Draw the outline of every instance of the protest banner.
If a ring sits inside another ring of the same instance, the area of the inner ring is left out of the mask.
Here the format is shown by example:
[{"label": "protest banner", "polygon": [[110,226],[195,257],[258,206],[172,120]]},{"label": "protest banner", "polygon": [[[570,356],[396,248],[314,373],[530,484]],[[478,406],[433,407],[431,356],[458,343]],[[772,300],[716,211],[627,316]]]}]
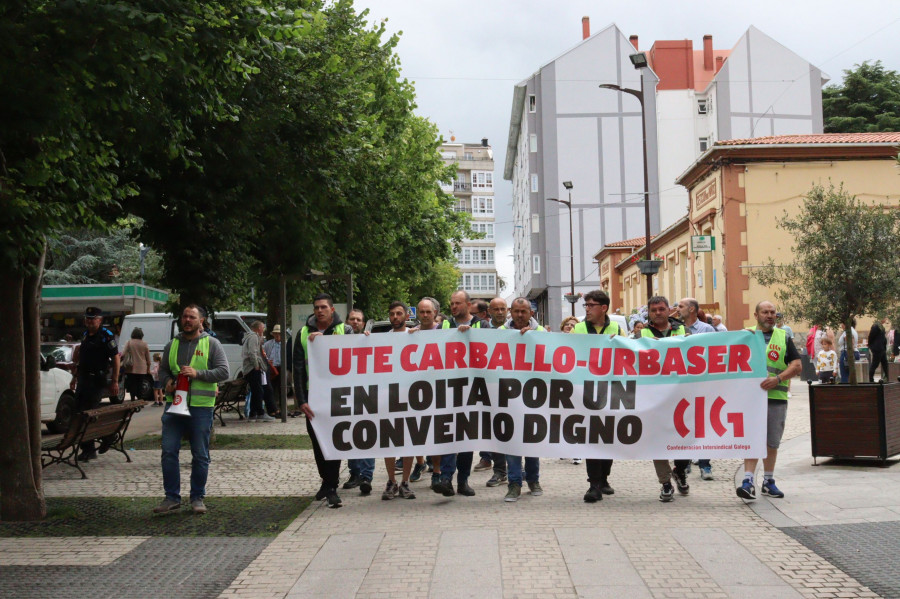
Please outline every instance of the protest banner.
[{"label": "protest banner", "polygon": [[568,457],[629,459],[765,457],[767,395],[758,385],[767,376],[765,348],[761,333],[743,331],[658,339],[631,340],[624,337],[472,329],[346,336],[321,336],[309,343],[310,375],[309,404],[316,417],[311,421],[326,459],[433,455],[478,450],[537,457]]}]

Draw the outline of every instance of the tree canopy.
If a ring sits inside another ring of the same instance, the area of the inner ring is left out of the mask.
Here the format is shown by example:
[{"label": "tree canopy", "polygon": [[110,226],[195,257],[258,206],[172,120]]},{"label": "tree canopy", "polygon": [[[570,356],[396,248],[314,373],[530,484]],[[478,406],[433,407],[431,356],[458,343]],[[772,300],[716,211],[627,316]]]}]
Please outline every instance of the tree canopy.
[{"label": "tree canopy", "polygon": [[866,61],[852,69],[844,70],[844,81],[838,85],[831,85],[823,88],[823,102],[824,130],[828,133],[861,133],[865,132],[900,131],[900,74],[896,71],[885,69],[880,60],[873,63]]},{"label": "tree canopy", "polygon": [[[794,243],[792,248],[793,262],[777,265],[772,261],[755,274],[761,284],[776,287],[775,296],[784,312],[794,318],[832,327],[842,324],[849,330],[852,319],[865,315],[876,316],[896,307],[900,286],[900,258],[893,248],[900,233],[900,205],[867,205],[841,187],[835,188],[833,184],[827,187],[816,185],[806,194],[800,213],[793,217],[786,215],[778,220],[778,227],[791,233]],[[855,384],[855,372],[849,355],[851,382]]]},{"label": "tree canopy", "polygon": [[[116,0],[14,0],[0,6],[0,270],[0,301],[11,313],[11,325],[0,331],[0,367],[9,377],[0,405],[0,519],[32,519],[44,515],[40,461],[38,298],[47,242],[65,231],[74,245],[89,243],[78,231],[103,229],[134,215],[134,236],[159,252],[162,282],[184,301],[216,306],[234,305],[254,284],[269,289],[281,274],[298,274],[314,269],[334,274],[354,273],[361,305],[368,307],[421,290],[424,281],[446,284],[454,244],[470,233],[466,219],[452,210],[451,200],[439,187],[453,175],[440,161],[436,127],[414,113],[414,89],[400,74],[395,35],[387,38],[383,24],[370,27],[349,1],[293,0],[168,0],[142,5]],[[60,252],[52,253],[53,268],[62,277]],[[93,272],[106,266],[93,262]]]}]

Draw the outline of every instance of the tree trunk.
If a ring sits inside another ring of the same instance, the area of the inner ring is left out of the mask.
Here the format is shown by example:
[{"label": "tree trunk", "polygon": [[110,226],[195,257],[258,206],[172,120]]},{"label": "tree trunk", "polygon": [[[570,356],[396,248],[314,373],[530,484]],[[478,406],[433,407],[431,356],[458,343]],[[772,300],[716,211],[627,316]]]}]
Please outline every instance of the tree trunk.
[{"label": "tree trunk", "polygon": [[[10,265],[0,263],[0,305],[4,306],[7,316],[5,326],[0,327],[0,347],[5,348],[0,354],[0,370],[5,376],[4,384],[0,386],[0,521],[21,521],[40,520],[47,514],[42,488],[40,457],[40,376],[38,300],[36,293],[39,288],[40,270],[32,277],[27,277]],[[42,258],[37,266],[43,266]]]},{"label": "tree trunk", "polygon": [[847,366],[849,374],[849,384],[854,385],[858,384],[855,362],[855,352],[856,348],[854,342],[852,332],[851,322],[848,320],[844,325],[845,347],[847,355]]}]

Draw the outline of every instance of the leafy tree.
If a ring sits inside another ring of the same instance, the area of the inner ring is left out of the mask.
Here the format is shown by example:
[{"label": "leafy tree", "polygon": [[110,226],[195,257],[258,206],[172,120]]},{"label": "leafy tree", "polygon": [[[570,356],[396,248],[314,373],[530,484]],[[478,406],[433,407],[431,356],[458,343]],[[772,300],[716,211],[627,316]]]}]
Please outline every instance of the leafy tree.
[{"label": "leafy tree", "polygon": [[831,85],[823,89],[823,110],[826,133],[855,133],[889,131],[900,131],[900,75],[895,71],[884,68],[879,60],[873,63],[866,61],[852,69],[844,70],[844,81],[839,85]]},{"label": "leafy tree", "polygon": [[240,85],[254,70],[248,62],[276,34],[300,32],[303,28],[285,29],[284,23],[295,23],[294,10],[264,10],[259,0],[163,0],[150,8],[123,1],[77,0],[13,0],[0,5],[0,203],[0,301],[11,318],[0,332],[0,368],[7,377],[0,403],[0,520],[30,520],[45,514],[40,465],[39,318],[38,304],[47,236],[58,230],[100,228],[122,215],[121,203],[138,192],[137,175],[153,176],[158,161],[142,164],[141,155],[158,155],[173,163],[194,164],[197,146],[193,119],[224,122],[235,119],[238,111],[222,91]]},{"label": "leafy tree", "polygon": [[[771,261],[755,275],[763,285],[776,287],[775,296],[785,312],[798,319],[834,327],[842,323],[849,332],[852,319],[865,315],[875,316],[896,306],[900,287],[900,256],[892,250],[900,233],[900,211],[896,205],[866,205],[840,187],[815,185],[807,194],[800,212],[796,217],[785,216],[778,220],[778,226],[792,234],[794,262],[777,265]],[[847,356],[851,385],[857,382],[852,351]]]}]

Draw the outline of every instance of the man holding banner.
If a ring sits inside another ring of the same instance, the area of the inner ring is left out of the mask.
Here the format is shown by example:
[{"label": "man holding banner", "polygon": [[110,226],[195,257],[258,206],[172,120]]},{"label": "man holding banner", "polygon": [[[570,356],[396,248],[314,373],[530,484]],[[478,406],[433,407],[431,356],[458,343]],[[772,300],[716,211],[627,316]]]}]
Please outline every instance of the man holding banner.
[{"label": "man holding banner", "polygon": [[[473,457],[473,451],[455,453],[441,456],[440,463],[441,474],[438,482],[433,485],[433,490],[449,498],[456,494],[452,485],[453,474],[458,470],[457,479],[457,492],[464,496],[474,496],[475,492],[468,483],[468,479],[471,472]],[[481,321],[469,313],[469,305],[471,298],[466,290],[458,290],[451,295],[450,304],[451,318],[446,320],[442,324],[442,329],[449,329],[456,328],[461,332],[474,328],[481,328]]]},{"label": "man holding banner", "polygon": [[316,495],[317,500],[326,499],[330,508],[338,508],[343,505],[337,493],[341,460],[326,460],[311,423],[315,415],[308,403],[309,378],[308,344],[314,342],[315,338],[322,335],[337,335],[352,334],[352,329],[341,321],[339,315],[335,313],[331,296],[323,293],[316,296],[313,303],[314,312],[302,329],[298,338],[299,344],[293,352],[294,387],[297,401],[307,420],[306,427],[312,443],[318,472],[322,480],[322,484]]},{"label": "man holding banner", "polygon": [[[544,332],[544,327],[532,322],[530,301],[522,296],[512,301],[510,313],[512,317],[511,328],[518,329],[522,335],[533,330]],[[508,482],[508,491],[503,501],[516,502],[521,494],[523,473],[522,472],[522,455],[506,455]],[[529,488],[530,494],[535,497],[543,495],[542,488],[539,481],[540,469],[540,459],[536,457],[525,457],[525,480]],[[506,324],[498,329],[507,329]]]},{"label": "man holding banner", "polygon": [[[676,321],[677,326],[673,326],[669,316],[671,312],[667,298],[660,296],[654,296],[648,302],[648,309],[649,319],[648,326],[642,329],[642,337],[659,339],[674,336],[684,336],[686,332],[684,326]],[[674,459],[674,468],[670,467],[668,460],[655,460],[653,462],[659,481],[662,486],[659,497],[660,502],[671,502],[674,497],[674,490],[670,480],[674,478],[680,494],[688,496],[690,487],[687,481],[686,467],[690,464],[690,459]]]},{"label": "man holding banner", "polygon": [[[755,315],[759,326],[749,329],[761,331],[766,345],[766,353],[768,377],[761,382],[760,387],[767,391],[768,403],[767,434],[767,455],[763,460],[764,480],[761,486],[762,494],[770,497],[781,498],[785,496],[775,484],[774,471],[778,450],[785,426],[788,398],[789,380],[799,374],[802,368],[799,354],[790,336],[782,329],[775,326],[777,313],[774,304],[764,300],[756,306]],[[751,500],[756,498],[754,475],[758,462],[757,458],[744,460],[745,473],[742,485],[736,489],[738,497]]]},{"label": "man holding banner", "polygon": [[[611,321],[608,315],[610,300],[609,296],[602,290],[594,290],[584,294],[585,319],[574,326],[573,333],[580,334],[602,334],[614,336],[622,334],[617,323]],[[585,502],[592,503],[602,500],[604,494],[609,495],[614,494],[614,489],[609,485],[608,480],[613,460],[609,459],[586,459],[586,465],[589,487],[583,498]]]}]

